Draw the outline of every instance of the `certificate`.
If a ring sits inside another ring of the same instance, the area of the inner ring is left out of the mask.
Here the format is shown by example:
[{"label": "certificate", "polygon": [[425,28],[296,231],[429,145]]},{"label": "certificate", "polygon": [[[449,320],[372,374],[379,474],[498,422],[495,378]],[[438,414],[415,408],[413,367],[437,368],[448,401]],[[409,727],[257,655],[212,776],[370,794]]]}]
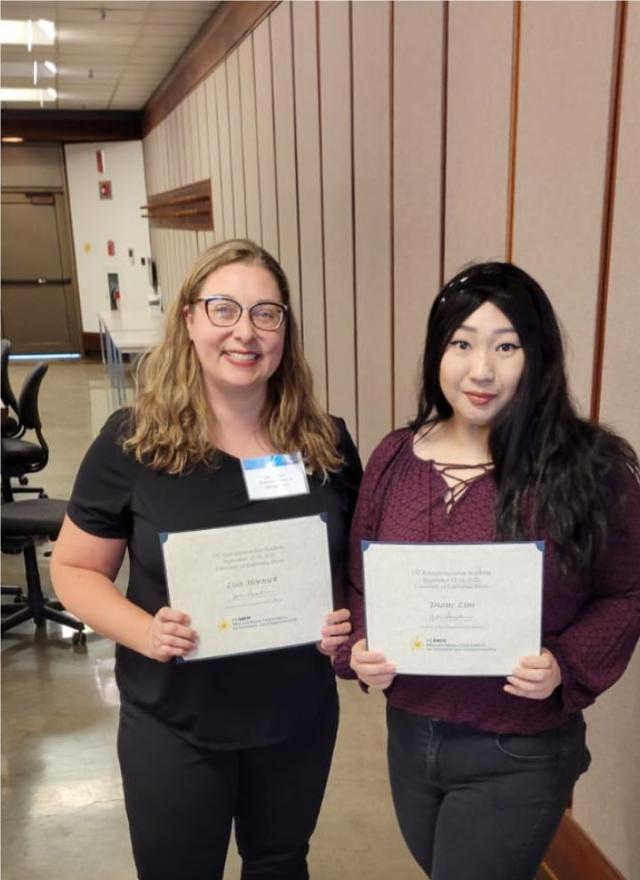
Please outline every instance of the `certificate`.
[{"label": "certificate", "polygon": [[332,584],[325,514],[311,516],[260,523],[185,532],[160,533],[170,605],[189,614],[192,626],[199,634],[198,647],[185,661],[275,649],[319,641],[326,616],[332,609]]},{"label": "certificate", "polygon": [[485,543],[481,544],[399,544],[362,541],[365,594],[365,609],[368,646],[370,650],[381,651],[400,673],[432,675],[493,676],[510,674],[521,657],[540,653],[544,542]]}]

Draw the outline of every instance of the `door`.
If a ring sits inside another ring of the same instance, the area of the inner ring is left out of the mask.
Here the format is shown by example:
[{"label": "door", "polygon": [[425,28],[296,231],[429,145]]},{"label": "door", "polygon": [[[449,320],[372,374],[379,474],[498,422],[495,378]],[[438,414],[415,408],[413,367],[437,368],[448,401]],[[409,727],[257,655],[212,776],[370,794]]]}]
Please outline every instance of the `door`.
[{"label": "door", "polygon": [[64,195],[60,192],[2,192],[2,335],[10,339],[13,353],[68,353],[81,351],[81,328],[77,291],[74,279],[73,260]]}]

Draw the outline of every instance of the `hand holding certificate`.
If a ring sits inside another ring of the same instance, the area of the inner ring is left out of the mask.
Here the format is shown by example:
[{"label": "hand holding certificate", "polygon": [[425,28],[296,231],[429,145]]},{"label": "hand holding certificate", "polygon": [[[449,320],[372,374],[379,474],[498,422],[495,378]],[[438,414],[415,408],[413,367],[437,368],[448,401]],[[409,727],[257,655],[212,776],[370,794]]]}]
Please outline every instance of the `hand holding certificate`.
[{"label": "hand holding certificate", "polygon": [[164,533],[161,538],[171,605],[189,614],[192,626],[199,634],[198,648],[185,659],[190,660],[268,650],[319,641],[321,630],[332,607],[332,586],[326,523],[321,515],[269,522],[178,533]]},{"label": "hand holding certificate", "polygon": [[363,559],[368,650],[381,652],[395,666],[398,673],[441,675],[508,675],[522,657],[540,653],[543,544],[535,542],[471,544],[396,544],[363,542]]}]

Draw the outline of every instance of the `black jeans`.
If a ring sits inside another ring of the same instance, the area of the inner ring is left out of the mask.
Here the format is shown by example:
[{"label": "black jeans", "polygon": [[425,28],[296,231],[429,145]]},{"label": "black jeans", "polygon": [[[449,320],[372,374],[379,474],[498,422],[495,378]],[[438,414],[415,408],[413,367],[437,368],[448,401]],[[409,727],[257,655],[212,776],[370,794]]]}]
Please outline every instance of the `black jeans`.
[{"label": "black jeans", "polygon": [[585,724],[580,714],[560,728],[530,736],[484,733],[463,725],[450,724],[387,706],[389,772],[394,804],[401,831],[413,856],[431,880],[532,880],[562,818],[577,777],[588,767],[589,759],[585,744]]},{"label": "black jeans", "polygon": [[243,861],[242,880],[308,880],[306,857],[323,798],[335,742],[338,720],[337,696],[333,695],[319,716],[293,739],[276,745],[240,750],[207,750],[197,748],[136,706],[125,705],[121,707],[118,747],[134,857],[140,880],[218,880],[222,879],[233,819],[238,850]]}]

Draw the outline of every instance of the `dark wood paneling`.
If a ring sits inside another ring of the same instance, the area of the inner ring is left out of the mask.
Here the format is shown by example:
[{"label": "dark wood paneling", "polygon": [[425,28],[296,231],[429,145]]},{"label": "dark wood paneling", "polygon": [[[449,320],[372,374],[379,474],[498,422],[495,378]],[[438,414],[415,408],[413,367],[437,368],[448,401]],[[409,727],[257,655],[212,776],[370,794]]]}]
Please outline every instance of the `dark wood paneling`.
[{"label": "dark wood paneling", "polygon": [[82,332],[82,348],[85,356],[100,354],[101,350],[100,334],[96,332]]},{"label": "dark wood paneling", "polygon": [[196,183],[149,196],[149,202],[140,209],[149,211],[144,217],[148,218],[151,227],[156,227],[191,230],[209,230],[213,228],[211,205],[211,185],[210,180],[204,180]]},{"label": "dark wood paneling", "polygon": [[625,880],[622,874],[612,865],[570,814],[566,812],[559,829],[545,857],[539,876],[545,880]]},{"label": "dark wood paneling", "polygon": [[2,136],[22,137],[26,141],[35,142],[66,143],[131,140],[139,140],[142,136],[142,111],[70,111],[48,110],[2,110]]},{"label": "dark wood paneling", "polygon": [[182,99],[220,63],[225,57],[278,3],[271,0],[244,0],[244,2],[223,2],[213,15],[209,22],[182,56],[169,75],[151,97],[144,109],[143,131],[145,135],[161,122]]}]

